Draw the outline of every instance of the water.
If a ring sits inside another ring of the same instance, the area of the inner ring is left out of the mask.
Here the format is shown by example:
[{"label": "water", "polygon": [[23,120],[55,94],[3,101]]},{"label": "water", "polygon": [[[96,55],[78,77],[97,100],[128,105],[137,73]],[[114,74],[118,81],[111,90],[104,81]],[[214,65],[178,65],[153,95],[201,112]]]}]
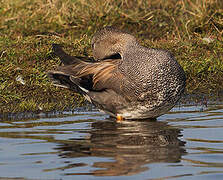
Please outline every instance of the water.
[{"label": "water", "polygon": [[166,179],[201,179],[223,179],[223,103],[219,102],[212,102],[200,101],[197,103],[186,103],[183,105],[178,105],[169,113],[158,118],[157,121],[129,121],[117,122],[107,116],[93,109],[89,110],[79,110],[72,113],[68,112],[63,114],[50,115],[40,114],[36,117],[27,114],[25,118],[21,116],[5,118],[0,121],[0,179],[40,179],[48,180],[71,179],[79,180],[86,179],[104,179],[137,180],[151,179],[155,180]]}]

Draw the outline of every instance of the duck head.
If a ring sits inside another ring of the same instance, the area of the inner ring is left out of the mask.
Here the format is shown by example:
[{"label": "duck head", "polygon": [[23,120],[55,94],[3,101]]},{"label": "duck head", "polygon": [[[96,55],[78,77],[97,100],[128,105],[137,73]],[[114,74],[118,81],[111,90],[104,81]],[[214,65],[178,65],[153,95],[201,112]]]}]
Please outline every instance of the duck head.
[{"label": "duck head", "polygon": [[111,27],[105,27],[99,31],[93,36],[91,44],[92,46],[94,59],[97,61],[107,59],[121,59],[128,46],[137,43],[135,37],[130,34],[127,33]]}]

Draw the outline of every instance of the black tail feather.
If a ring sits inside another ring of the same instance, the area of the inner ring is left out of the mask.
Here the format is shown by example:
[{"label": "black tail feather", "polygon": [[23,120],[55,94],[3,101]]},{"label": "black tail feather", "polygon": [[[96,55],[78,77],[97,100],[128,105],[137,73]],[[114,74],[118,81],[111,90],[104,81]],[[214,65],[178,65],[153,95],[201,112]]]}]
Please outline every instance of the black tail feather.
[{"label": "black tail feather", "polygon": [[78,59],[69,55],[65,52],[63,50],[61,46],[62,45],[56,44],[52,44],[52,49],[54,54],[59,57],[61,61],[64,65],[67,65],[74,64],[77,60]]},{"label": "black tail feather", "polygon": [[55,55],[58,56],[61,61],[64,65],[69,65],[74,64],[79,61],[82,60],[89,62],[93,62],[94,61],[93,58],[85,57],[71,56],[69,55],[63,50],[61,45],[57,44],[52,44],[52,50]]},{"label": "black tail feather", "polygon": [[72,78],[72,82],[69,75],[58,73],[60,72],[55,72],[51,71],[53,72],[48,72],[48,76],[52,81],[55,86],[57,86],[67,88],[77,93],[84,95],[86,94],[86,91],[83,90],[83,88],[81,88],[79,81],[81,80],[78,78]]}]

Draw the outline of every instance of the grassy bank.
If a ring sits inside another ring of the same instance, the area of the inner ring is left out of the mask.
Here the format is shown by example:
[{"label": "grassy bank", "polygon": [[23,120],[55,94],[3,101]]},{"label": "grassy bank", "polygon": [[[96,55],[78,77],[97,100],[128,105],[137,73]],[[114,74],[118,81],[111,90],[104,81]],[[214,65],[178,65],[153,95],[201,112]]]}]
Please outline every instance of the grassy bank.
[{"label": "grassy bank", "polygon": [[139,41],[146,46],[166,49],[172,51],[184,69],[187,75],[187,91],[192,92],[197,91],[207,93],[216,92],[223,89],[223,4],[222,0],[157,0],[150,1],[146,0],[68,0],[62,1],[58,0],[0,0],[1,5],[0,8],[0,113],[7,112],[36,111],[42,111],[61,110],[78,106],[83,105],[83,99],[80,95],[72,93],[63,89],[54,87],[45,75],[47,71],[56,67],[59,63],[58,59],[51,53],[51,44],[56,43],[63,44],[66,50],[73,55],[87,55],[91,56],[90,39],[96,30],[104,26],[111,25],[115,26],[121,29],[126,29],[134,35],[138,37]]}]

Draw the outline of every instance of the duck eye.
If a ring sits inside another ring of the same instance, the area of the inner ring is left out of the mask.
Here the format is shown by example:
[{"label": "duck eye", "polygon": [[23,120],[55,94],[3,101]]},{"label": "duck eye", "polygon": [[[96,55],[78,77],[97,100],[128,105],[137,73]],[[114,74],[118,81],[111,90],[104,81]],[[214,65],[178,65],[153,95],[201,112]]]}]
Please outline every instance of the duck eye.
[{"label": "duck eye", "polygon": [[96,48],[95,47],[95,43],[92,43],[91,46],[92,49]]}]

